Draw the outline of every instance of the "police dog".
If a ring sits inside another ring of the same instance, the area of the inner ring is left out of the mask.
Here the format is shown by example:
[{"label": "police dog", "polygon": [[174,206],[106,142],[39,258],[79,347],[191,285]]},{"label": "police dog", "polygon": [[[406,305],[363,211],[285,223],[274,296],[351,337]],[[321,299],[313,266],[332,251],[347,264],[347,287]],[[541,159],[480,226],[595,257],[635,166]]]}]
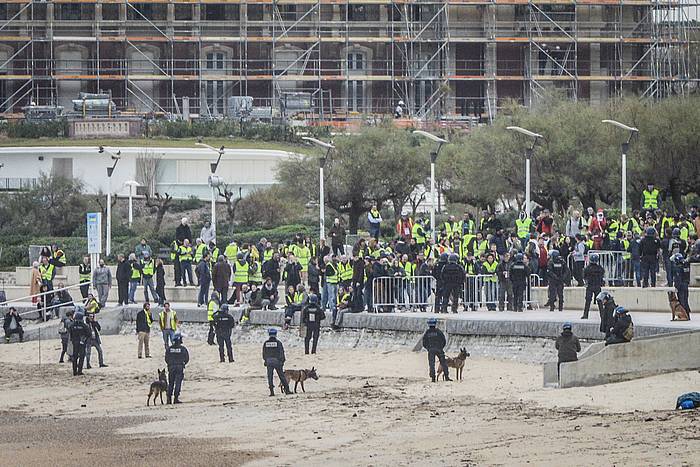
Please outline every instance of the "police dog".
[{"label": "police dog", "polygon": [[163,405],[163,393],[167,393],[168,384],[166,370],[164,369],[162,370],[158,369],[158,380],[151,383],[147,401],[147,407],[150,403],[151,396],[153,396],[154,407],[156,404],[156,398],[160,396],[161,405]]},{"label": "police dog", "polygon": [[672,321],[678,320],[683,321],[689,320],[688,314],[684,307],[679,301],[675,292],[669,290],[668,297],[670,306],[672,314]]},{"label": "police dog", "polygon": [[[471,355],[465,348],[461,348],[458,356],[452,357],[446,356],[445,358],[448,368],[456,368],[456,375],[458,380],[463,380],[463,369],[466,359]],[[441,364],[438,367],[437,375],[438,379],[440,375],[443,374],[443,369]],[[443,375],[443,379],[445,379],[445,375]]]},{"label": "police dog", "polygon": [[[305,392],[304,381],[310,378],[314,380],[318,380],[319,378],[318,374],[317,374],[314,366],[311,370],[306,369],[300,370],[285,370],[284,373],[286,379],[288,383],[294,382],[294,393],[297,393],[297,386],[301,384],[302,391]],[[280,389],[282,386],[280,383]]]}]

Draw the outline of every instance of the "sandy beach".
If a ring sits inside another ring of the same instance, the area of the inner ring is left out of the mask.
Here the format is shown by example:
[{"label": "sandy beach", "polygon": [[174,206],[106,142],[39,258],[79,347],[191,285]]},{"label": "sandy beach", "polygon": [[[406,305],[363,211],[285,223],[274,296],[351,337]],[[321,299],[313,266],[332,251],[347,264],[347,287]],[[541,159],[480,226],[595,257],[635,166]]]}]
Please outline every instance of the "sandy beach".
[{"label": "sandy beach", "polygon": [[107,368],[86,369],[84,378],[70,376],[70,363],[58,365],[59,340],[41,342],[42,365],[38,365],[38,342],[0,346],[0,385],[3,423],[0,427],[0,465],[102,465],[106,466],[159,465],[388,465],[691,465],[700,464],[700,413],[673,411],[678,394],[700,389],[700,372],[682,372],[597,387],[560,390],[542,388],[542,366],[487,358],[469,358],[462,382],[429,383],[426,354],[406,346],[382,348],[328,348],[322,339],[318,355],[305,356],[301,347],[288,344],[286,368],[317,368],[320,380],[306,382],[306,394],[269,397],[259,344],[234,345],[236,363],[218,363],[218,349],[192,337],[184,339],[191,355],[184,382],[181,405],[146,407],[146,394],[158,368],[164,367],[162,340],[154,333],[151,338],[153,358],[137,360],[135,335],[103,336]]}]

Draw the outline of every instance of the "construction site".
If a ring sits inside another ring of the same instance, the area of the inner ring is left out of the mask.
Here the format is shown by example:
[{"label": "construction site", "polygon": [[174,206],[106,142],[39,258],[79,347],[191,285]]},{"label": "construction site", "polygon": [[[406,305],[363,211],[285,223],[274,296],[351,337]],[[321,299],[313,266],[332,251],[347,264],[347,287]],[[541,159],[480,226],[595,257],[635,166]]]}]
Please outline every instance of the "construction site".
[{"label": "construction site", "polygon": [[65,1],[2,0],[0,7],[0,110],[6,117],[29,105],[71,108],[81,92],[109,95],[120,114],[174,118],[215,118],[249,116],[261,119],[279,117],[296,118],[306,121],[344,121],[392,114],[400,102],[406,115],[418,119],[489,122],[507,101],[530,107],[554,88],[570,98],[596,103],[627,94],[653,99],[693,92],[698,82],[697,59],[695,52],[698,0],[558,0],[530,2],[525,0],[161,0],[144,1],[104,0]]}]

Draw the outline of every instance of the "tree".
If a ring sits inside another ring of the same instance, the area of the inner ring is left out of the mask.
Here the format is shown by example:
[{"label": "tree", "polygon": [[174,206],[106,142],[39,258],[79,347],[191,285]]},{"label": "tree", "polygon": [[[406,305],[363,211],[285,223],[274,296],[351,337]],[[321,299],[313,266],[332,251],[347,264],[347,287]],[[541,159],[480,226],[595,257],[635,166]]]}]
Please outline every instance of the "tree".
[{"label": "tree", "polygon": [[221,187],[217,187],[217,189],[219,196],[225,199],[226,205],[227,216],[229,221],[230,226],[233,226],[235,220],[237,207],[242,200],[242,188],[239,186],[237,196],[235,196],[232,188],[225,184],[222,191]]},{"label": "tree", "polygon": [[290,197],[280,185],[275,185],[264,189],[257,189],[241,200],[238,206],[238,214],[240,222],[247,226],[258,226],[264,228],[268,228],[278,225],[288,223],[294,212],[295,208],[299,204],[290,202]]},{"label": "tree", "polygon": [[166,192],[164,197],[157,193],[155,193],[155,201],[146,191],[146,201],[145,206],[156,209],[156,219],[153,225],[153,236],[158,236],[164,216],[170,208],[172,203],[172,197]]}]

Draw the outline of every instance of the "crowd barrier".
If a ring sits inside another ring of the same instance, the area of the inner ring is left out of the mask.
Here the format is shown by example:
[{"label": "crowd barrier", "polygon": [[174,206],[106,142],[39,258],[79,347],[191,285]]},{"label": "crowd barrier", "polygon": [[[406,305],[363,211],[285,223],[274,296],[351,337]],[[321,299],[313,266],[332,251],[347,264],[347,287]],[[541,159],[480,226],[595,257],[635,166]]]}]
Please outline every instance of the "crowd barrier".
[{"label": "crowd barrier", "polygon": [[374,311],[393,311],[418,309],[423,310],[432,309],[434,304],[434,292],[436,288],[436,282],[434,277],[430,276],[413,276],[409,277],[379,277],[373,279],[372,288],[372,302]]},{"label": "crowd barrier", "polygon": [[[607,286],[632,286],[635,279],[635,275],[634,266],[629,252],[624,251],[590,250],[585,256],[584,266],[588,265],[590,254],[597,254],[599,257],[599,263],[604,270],[604,281]],[[573,274],[575,264],[572,253],[567,259],[568,265]]]}]

